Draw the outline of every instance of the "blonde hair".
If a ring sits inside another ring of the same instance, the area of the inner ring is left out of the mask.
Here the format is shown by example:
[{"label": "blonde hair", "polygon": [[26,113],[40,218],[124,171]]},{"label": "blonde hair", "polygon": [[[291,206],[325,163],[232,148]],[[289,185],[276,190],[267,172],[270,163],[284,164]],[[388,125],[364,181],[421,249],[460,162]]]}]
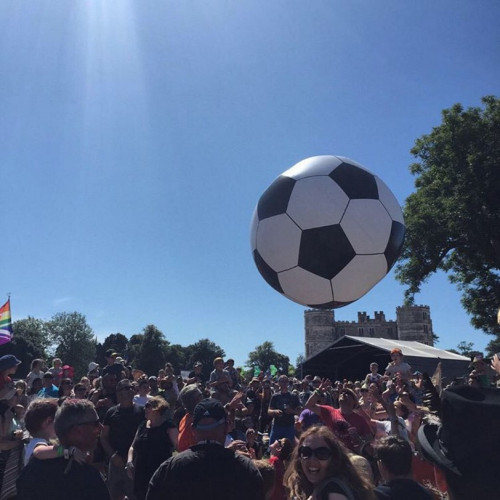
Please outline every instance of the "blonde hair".
[{"label": "blonde hair", "polygon": [[151,404],[152,408],[156,409],[159,411],[160,415],[163,415],[170,405],[169,404],[163,397],[159,396],[155,396],[148,399],[146,404]]}]

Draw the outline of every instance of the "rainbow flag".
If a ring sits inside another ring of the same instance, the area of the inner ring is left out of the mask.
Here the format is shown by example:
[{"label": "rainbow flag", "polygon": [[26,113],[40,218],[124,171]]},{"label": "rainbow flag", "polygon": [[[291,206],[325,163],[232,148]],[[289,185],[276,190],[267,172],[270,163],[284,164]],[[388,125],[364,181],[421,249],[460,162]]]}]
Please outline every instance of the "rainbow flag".
[{"label": "rainbow flag", "polygon": [[12,326],[11,321],[10,302],[10,298],[4,305],[0,307],[0,345],[4,344],[11,341],[12,337]]}]

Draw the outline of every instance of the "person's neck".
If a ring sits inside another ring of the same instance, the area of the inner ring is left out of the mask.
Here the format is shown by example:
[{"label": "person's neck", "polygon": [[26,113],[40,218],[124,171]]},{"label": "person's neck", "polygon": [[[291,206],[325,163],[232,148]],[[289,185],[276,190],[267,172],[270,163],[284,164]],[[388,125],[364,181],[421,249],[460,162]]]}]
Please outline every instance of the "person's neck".
[{"label": "person's neck", "polygon": [[51,435],[51,433],[42,431],[33,436],[33,438],[42,439],[43,439],[48,442],[57,439],[57,436],[53,435]]}]

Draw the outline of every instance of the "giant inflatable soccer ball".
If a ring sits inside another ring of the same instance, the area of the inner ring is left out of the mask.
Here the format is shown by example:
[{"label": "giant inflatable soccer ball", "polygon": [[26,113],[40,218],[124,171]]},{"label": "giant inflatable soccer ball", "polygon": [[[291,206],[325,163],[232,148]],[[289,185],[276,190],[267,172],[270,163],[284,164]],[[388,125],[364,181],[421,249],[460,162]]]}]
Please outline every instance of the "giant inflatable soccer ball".
[{"label": "giant inflatable soccer ball", "polygon": [[383,181],[356,162],[344,157],[330,156],[316,156],[301,161],[278,177],[260,198],[254,213],[251,228],[251,243],[254,260],[261,275],[273,288],[293,301],[314,308],[336,308],[344,306],[360,298],[387,274],[399,256],[403,244],[405,229],[402,211],[395,197]]}]

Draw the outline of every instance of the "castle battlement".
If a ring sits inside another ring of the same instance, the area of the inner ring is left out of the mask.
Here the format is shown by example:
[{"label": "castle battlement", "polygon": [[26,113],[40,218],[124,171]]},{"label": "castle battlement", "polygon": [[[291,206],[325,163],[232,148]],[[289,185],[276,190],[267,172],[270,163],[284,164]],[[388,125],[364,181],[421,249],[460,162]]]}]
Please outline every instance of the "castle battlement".
[{"label": "castle battlement", "polygon": [[405,305],[396,307],[396,320],[387,320],[383,311],[374,311],[374,318],[370,317],[365,311],[357,313],[358,321],[335,321],[334,310],[311,309],[304,311],[305,331],[305,353],[306,359],[328,347],[336,340],[345,335],[378,338],[386,338],[394,340],[416,341],[433,346],[433,338],[432,323],[430,315],[430,307],[426,305],[411,306]]}]

